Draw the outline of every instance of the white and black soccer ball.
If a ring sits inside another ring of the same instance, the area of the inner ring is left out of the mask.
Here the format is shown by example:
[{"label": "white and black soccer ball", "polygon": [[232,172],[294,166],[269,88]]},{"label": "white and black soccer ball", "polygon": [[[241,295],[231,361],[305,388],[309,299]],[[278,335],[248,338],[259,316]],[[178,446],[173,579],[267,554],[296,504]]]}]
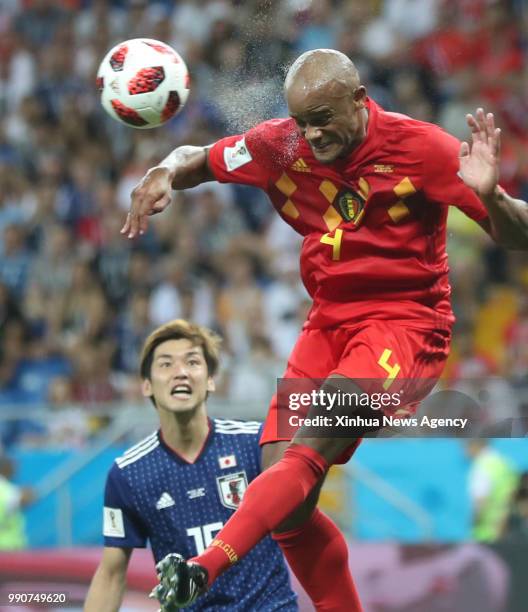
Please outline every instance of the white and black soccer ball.
[{"label": "white and black soccer ball", "polygon": [[185,63],[179,54],[167,44],[153,39],[139,38],[125,41],[112,48],[103,59],[97,72],[97,86],[101,94],[101,104],[111,117],[129,126],[142,129],[152,128],[163,124],[180,112],[186,102],[189,92],[189,75]]}]

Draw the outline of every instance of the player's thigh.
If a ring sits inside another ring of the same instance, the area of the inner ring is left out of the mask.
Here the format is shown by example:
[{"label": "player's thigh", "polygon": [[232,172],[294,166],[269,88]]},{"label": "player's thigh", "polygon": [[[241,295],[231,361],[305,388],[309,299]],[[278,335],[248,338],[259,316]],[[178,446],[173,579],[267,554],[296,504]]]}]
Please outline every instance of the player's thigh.
[{"label": "player's thigh", "polygon": [[[290,355],[287,366],[282,378],[291,381],[292,390],[298,390],[297,386],[304,388],[307,382],[310,388],[310,381],[316,379],[324,380],[328,375],[339,364],[339,357],[346,345],[346,338],[341,339],[336,331],[320,330],[316,329],[302,331]],[[279,423],[288,422],[289,411],[288,407],[279,401],[278,394],[274,394],[271,400],[260,443],[264,445],[277,442],[290,441],[293,436],[292,428],[279,426]],[[268,450],[269,456],[273,455],[275,451]],[[299,385],[294,381],[299,379]]]},{"label": "player's thigh", "polygon": [[[375,391],[389,393],[398,391],[401,397],[402,405],[418,402],[427,395],[441,375],[448,356],[451,336],[448,329],[421,329],[405,325],[400,322],[373,321],[358,332],[352,335],[338,365],[332,374],[342,376],[353,381],[356,386],[371,393]],[[387,413],[394,412],[397,406],[376,406]]]},{"label": "player's thigh", "polygon": [[[321,407],[317,405],[310,405],[307,414],[308,425],[302,424],[297,431],[292,442],[302,445],[308,446],[321,455],[329,465],[346,463],[354,453],[361,442],[364,433],[376,431],[379,427],[371,427],[358,425],[354,427],[344,426],[337,426],[337,419],[350,417],[360,412],[363,419],[376,416],[368,407],[359,406],[355,403],[340,403],[336,402],[332,408],[332,424],[326,426],[312,425],[322,416],[328,419],[328,413],[322,412]],[[343,397],[345,393],[358,395],[361,391],[352,380],[337,374],[333,374],[327,378],[321,388],[326,395],[338,396]]]},{"label": "player's thigh", "polygon": [[338,329],[305,329],[301,333],[289,357],[287,373],[291,368],[292,373],[301,372],[304,377],[315,379],[325,379],[338,363],[343,352],[346,347],[347,339],[341,335]]}]

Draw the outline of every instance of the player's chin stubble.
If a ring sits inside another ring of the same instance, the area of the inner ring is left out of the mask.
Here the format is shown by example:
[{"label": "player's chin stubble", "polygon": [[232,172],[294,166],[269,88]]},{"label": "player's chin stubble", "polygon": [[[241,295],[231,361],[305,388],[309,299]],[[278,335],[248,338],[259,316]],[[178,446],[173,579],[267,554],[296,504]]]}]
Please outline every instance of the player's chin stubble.
[{"label": "player's chin stubble", "polygon": [[314,156],[320,163],[327,164],[332,163],[338,159],[342,154],[342,147],[337,148],[335,145],[332,145],[329,151],[325,152],[318,151],[314,149],[312,149]]}]

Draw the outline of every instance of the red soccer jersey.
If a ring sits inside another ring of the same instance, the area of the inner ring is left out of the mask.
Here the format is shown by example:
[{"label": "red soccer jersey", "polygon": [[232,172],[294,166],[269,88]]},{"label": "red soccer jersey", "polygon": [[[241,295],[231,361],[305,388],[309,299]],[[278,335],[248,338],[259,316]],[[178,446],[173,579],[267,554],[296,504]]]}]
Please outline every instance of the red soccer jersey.
[{"label": "red soccer jersey", "polygon": [[487,211],[476,195],[457,175],[459,142],[436,126],[382,110],[374,101],[368,100],[369,117],[367,135],[363,142],[346,157],[331,164],[321,164],[314,157],[308,144],[299,134],[293,119],[276,119],[259,124],[243,135],[224,138],[213,145],[209,154],[210,168],[218,181],[252,185],[265,189],[280,216],[304,237],[301,254],[301,273],[303,281],[314,302],[307,324],[312,327],[326,327],[358,322],[368,318],[414,320],[416,324],[444,327],[454,321],[450,305],[447,256],[445,248],[448,205],[456,205],[473,219],[479,221],[487,217]]}]

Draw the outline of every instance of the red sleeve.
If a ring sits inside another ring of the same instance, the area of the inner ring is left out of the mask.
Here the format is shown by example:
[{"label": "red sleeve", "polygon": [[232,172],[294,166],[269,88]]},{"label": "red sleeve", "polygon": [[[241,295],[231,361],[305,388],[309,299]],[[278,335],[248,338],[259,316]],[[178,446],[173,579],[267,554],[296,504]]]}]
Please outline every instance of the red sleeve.
[{"label": "red sleeve", "polygon": [[[208,161],[210,169],[217,181],[225,183],[238,183],[266,189],[268,182],[269,173],[266,167],[256,161],[251,131],[246,134],[226,137],[218,141],[210,147]],[[248,140],[251,144],[248,147]]]},{"label": "red sleeve", "polygon": [[459,208],[469,217],[478,222],[488,217],[488,213],[484,205],[472,189],[468,187],[458,175],[459,167],[459,157],[460,141],[439,128],[435,127],[427,131],[424,161],[424,193],[428,199],[445,206],[453,205]]}]

